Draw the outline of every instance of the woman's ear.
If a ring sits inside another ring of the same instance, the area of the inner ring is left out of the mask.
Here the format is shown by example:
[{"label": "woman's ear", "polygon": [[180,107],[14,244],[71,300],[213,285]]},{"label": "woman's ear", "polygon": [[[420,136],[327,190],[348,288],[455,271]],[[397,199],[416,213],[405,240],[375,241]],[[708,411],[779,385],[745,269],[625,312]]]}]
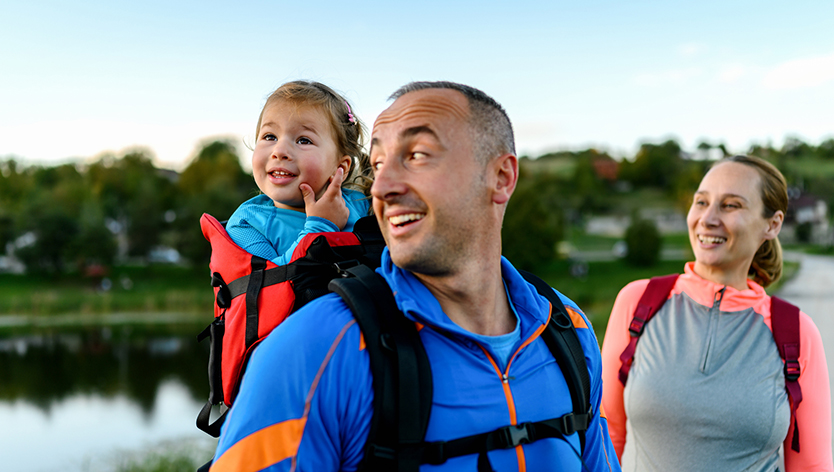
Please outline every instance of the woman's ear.
[{"label": "woman's ear", "polygon": [[774,215],[767,219],[767,226],[765,234],[765,240],[771,240],[777,237],[781,229],[784,219],[784,214],[781,210],[777,210]]},{"label": "woman's ear", "polygon": [[492,185],[493,196],[492,201],[497,204],[504,204],[508,202],[517,184],[518,178],[518,158],[512,154],[505,154],[493,160],[488,166]]}]

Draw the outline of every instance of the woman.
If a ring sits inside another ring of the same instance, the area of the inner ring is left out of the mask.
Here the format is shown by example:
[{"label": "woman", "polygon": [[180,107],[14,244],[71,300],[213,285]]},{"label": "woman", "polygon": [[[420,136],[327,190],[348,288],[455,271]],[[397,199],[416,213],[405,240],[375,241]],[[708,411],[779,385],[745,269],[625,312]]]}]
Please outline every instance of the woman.
[{"label": "woman", "polygon": [[[608,419],[611,436],[624,471],[832,471],[830,386],[820,333],[807,314],[799,313],[799,350],[801,400],[794,416],[802,434],[797,436],[800,453],[792,449],[794,432],[783,362],[771,331],[771,299],[763,288],[780,278],[782,267],[781,250],[777,237],[783,222],[788,202],[785,179],[774,166],[756,157],[736,156],[721,160],[705,175],[694,197],[687,219],[690,241],[695,257],[673,284],[670,294],[660,299],[658,311],[645,326],[636,347],[624,387],[619,378],[622,354],[630,342],[629,326],[648,280],[635,281],[622,289],[614,305],[602,347],[604,388],[603,407]],[[784,444],[784,470],[780,466],[780,448]]]}]

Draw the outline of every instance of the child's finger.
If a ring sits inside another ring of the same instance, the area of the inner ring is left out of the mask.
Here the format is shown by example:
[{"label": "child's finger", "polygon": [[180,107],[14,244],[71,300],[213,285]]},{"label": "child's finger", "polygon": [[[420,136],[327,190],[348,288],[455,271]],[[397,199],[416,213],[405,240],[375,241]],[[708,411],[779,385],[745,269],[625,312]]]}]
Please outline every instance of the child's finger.
[{"label": "child's finger", "polygon": [[305,183],[299,185],[305,205],[305,208],[309,208],[316,203],[316,199],[315,194],[310,186]]},{"label": "child's finger", "polygon": [[344,173],[343,168],[339,167],[331,178],[327,189],[326,190],[324,195],[336,198],[335,197],[341,194],[341,185],[344,180]]}]

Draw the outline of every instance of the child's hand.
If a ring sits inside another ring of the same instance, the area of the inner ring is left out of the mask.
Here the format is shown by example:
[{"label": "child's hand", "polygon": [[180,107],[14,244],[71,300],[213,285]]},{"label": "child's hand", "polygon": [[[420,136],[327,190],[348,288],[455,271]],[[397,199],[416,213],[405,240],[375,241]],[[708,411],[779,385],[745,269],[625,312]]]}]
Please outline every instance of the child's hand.
[{"label": "child's hand", "polygon": [[345,228],[349,215],[349,211],[342,196],[341,185],[344,179],[344,171],[342,167],[339,167],[331,178],[328,186],[322,196],[317,200],[312,188],[307,183],[302,183],[299,187],[302,193],[305,204],[305,213],[309,216],[314,216],[324,218],[335,224],[340,230]]}]

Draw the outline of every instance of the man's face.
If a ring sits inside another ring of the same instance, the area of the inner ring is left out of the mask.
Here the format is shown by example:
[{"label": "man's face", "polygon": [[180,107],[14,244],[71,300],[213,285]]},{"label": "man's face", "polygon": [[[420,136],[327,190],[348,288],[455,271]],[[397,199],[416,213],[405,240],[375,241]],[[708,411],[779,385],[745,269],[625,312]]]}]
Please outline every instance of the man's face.
[{"label": "man's face", "polygon": [[420,274],[435,276],[451,275],[459,267],[460,261],[471,253],[473,236],[484,230],[486,215],[491,203],[484,179],[485,167],[474,159],[474,148],[468,122],[469,108],[467,99],[457,91],[445,89],[429,89],[404,94],[377,118],[373,128],[370,158],[375,171],[372,193],[374,210],[394,263],[401,268]]}]

